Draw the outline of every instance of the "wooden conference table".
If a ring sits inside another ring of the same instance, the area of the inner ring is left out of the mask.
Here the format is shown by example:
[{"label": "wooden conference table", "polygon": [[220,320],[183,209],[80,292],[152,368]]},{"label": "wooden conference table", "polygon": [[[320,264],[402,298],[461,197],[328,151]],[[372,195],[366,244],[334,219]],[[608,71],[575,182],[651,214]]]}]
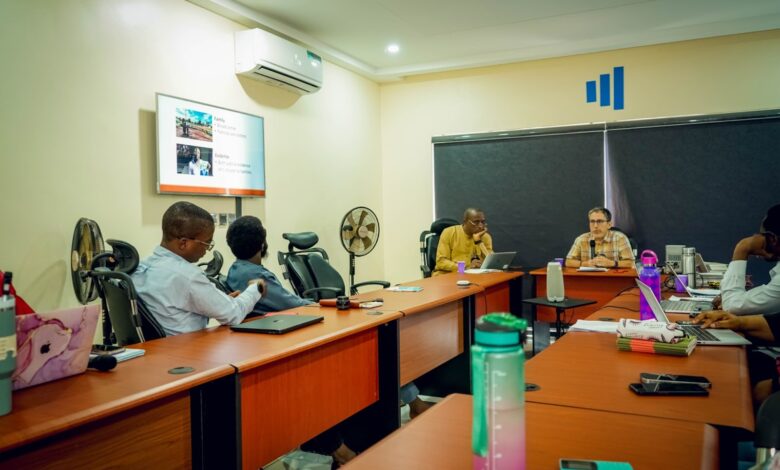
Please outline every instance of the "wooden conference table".
[{"label": "wooden conference table", "polygon": [[[539,390],[526,393],[526,401],[642,416],[659,417],[713,425],[719,430],[722,462],[732,462],[735,457],[735,440],[749,438],[748,433],[754,430],[754,420],[751,389],[745,348],[740,346],[699,346],[687,357],[626,352],[617,350],[613,334],[582,332],[569,332],[525,365],[526,381],[538,385]],[[712,383],[709,397],[637,396],[628,389],[628,384],[639,382],[640,372],[706,376]],[[639,318],[639,303],[638,288],[621,294],[605,307],[591,315],[590,320],[616,320],[620,318]],[[668,314],[672,321],[687,319],[687,314]]]},{"label": "wooden conference table", "polygon": [[[81,375],[13,392],[13,412],[0,418],[0,468],[99,468],[110,466],[133,468],[179,468],[202,467],[212,460],[208,454],[213,449],[201,447],[202,436],[220,446],[220,435],[212,435],[213,416],[204,414],[206,405],[216,415],[225,410],[218,397],[220,389],[235,373],[233,367],[223,363],[154,353],[123,363],[113,371],[103,373],[90,370]],[[194,372],[175,376],[167,371],[182,366],[192,367]]]},{"label": "wooden conference table", "polygon": [[[156,468],[223,467],[258,468],[344,419],[364,419],[372,424],[366,430],[367,445],[399,427],[398,390],[402,380],[416,379],[452,359],[467,359],[472,315],[478,297],[486,307],[509,304],[509,289],[501,285],[517,279],[521,273],[497,273],[481,275],[460,275],[480,283],[464,288],[454,285],[458,277],[442,276],[406,284],[424,287],[420,293],[380,291],[386,303],[381,309],[339,312],[333,308],[304,307],[283,313],[322,314],[326,321],[280,336],[237,333],[223,326],[143,343],[146,355],[123,363],[110,373],[91,372],[14,393],[13,413],[0,418],[0,463],[14,467],[80,466],[152,466]],[[168,374],[169,369],[191,366],[195,371],[179,375]],[[470,374],[467,368],[459,381],[469,384]],[[375,298],[377,291],[362,295]]]},{"label": "wooden conference table", "polygon": [[[526,469],[557,469],[559,458],[584,459],[629,462],[635,470],[669,468],[694,469],[718,469],[718,432],[712,427],[702,423],[623,414],[536,403],[526,403]],[[468,470],[473,469],[471,448],[472,400],[468,395],[453,394],[346,465],[347,470],[435,469]]]},{"label": "wooden conference table", "polygon": [[[575,268],[566,267],[562,269],[564,277],[564,288],[566,297],[596,300],[595,304],[581,307],[571,310],[571,324],[578,319],[585,318],[605,305],[624,289],[636,286],[635,281],[637,274],[636,270],[632,268],[625,268],[611,269],[606,272],[580,272]],[[535,296],[540,297],[546,296],[546,267],[530,271],[535,287]],[[550,323],[554,322],[556,318],[554,309],[547,307],[537,307],[536,314],[536,319]]]},{"label": "wooden conference table", "polygon": [[[483,314],[496,311],[512,311],[521,312],[516,306],[521,296],[521,282],[522,272],[496,272],[480,274],[464,274],[452,273],[403,283],[399,286],[421,288],[420,292],[374,291],[355,296],[356,300],[367,300],[381,296],[384,302],[383,307],[401,311],[404,317],[399,321],[400,383],[404,385],[429,373],[434,372],[421,380],[417,386],[431,394],[442,395],[454,392],[470,393],[470,359],[468,354],[473,338],[474,320]],[[471,284],[465,287],[456,285],[458,280],[468,280]]]}]

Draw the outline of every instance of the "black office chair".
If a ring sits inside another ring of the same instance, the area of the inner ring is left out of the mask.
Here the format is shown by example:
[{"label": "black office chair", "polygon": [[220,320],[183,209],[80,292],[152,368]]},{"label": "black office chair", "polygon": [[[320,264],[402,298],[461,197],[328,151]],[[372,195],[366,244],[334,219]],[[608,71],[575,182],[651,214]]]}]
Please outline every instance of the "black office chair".
[{"label": "black office chair", "polygon": [[111,246],[113,250],[109,258],[93,262],[94,268],[87,274],[95,280],[98,294],[101,300],[103,315],[103,340],[106,345],[118,344],[120,346],[135,344],[165,336],[163,329],[139,299],[130,275],[138,267],[139,257],[137,250],[130,244],[122,241],[109,239],[105,241]]},{"label": "black office chair", "polygon": [[634,259],[637,259],[638,253],[638,245],[635,239],[632,237],[626,232],[619,228],[615,227],[611,227],[610,230],[613,231],[619,232],[623,234],[628,238],[629,242],[633,255]]},{"label": "black office chair", "polygon": [[[313,232],[303,232],[301,233],[283,233],[283,238],[289,241],[288,252],[278,252],[278,261],[283,270],[284,278],[289,281],[297,295],[316,301],[345,295],[346,290],[344,282],[340,274],[330,265],[328,256],[324,249],[314,246],[319,240],[317,234]],[[370,285],[378,285],[385,288],[390,286],[390,282],[382,281],[364,281],[352,286],[350,295],[357,294],[358,288]]]},{"label": "black office chair", "polygon": [[220,290],[225,293],[230,294],[232,291],[228,285],[226,276],[220,273],[223,266],[224,259],[220,252],[216,250],[213,250],[213,259],[206,263],[199,263],[198,266],[203,268],[204,273],[209,280]]},{"label": "black office chair", "polygon": [[756,463],[761,464],[772,458],[776,450],[780,449],[780,392],[775,392],[766,399],[759,409],[757,414],[755,432]]},{"label": "black office chair", "polygon": [[449,218],[441,218],[434,221],[431,225],[430,230],[423,231],[420,235],[420,243],[421,263],[420,268],[424,277],[426,278],[431,276],[436,264],[436,254],[441,233],[448,227],[460,224],[457,220]]}]

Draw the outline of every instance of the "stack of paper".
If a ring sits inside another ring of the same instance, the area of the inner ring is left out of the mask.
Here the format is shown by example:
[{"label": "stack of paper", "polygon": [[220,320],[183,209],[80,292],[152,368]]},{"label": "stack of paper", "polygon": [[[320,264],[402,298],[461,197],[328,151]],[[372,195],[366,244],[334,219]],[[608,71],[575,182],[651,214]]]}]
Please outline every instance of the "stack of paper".
[{"label": "stack of paper", "polygon": [[419,292],[423,290],[423,288],[418,286],[405,286],[397,285],[387,288],[386,290],[390,291],[403,292]]},{"label": "stack of paper", "polygon": [[611,333],[613,334],[617,332],[618,321],[593,321],[578,319],[576,323],[569,328],[569,332],[579,331],[594,332]]},{"label": "stack of paper", "polygon": [[696,337],[686,337],[675,343],[666,343],[652,340],[634,339],[622,337],[618,337],[617,342],[617,348],[622,351],[627,351],[680,356],[689,356],[696,347]]},{"label": "stack of paper", "polygon": [[[144,355],[146,350],[142,349],[136,349],[126,348],[123,351],[116,353],[111,354],[117,359],[117,362],[120,362]],[[96,354],[90,354],[90,358],[93,358],[97,356]]]}]

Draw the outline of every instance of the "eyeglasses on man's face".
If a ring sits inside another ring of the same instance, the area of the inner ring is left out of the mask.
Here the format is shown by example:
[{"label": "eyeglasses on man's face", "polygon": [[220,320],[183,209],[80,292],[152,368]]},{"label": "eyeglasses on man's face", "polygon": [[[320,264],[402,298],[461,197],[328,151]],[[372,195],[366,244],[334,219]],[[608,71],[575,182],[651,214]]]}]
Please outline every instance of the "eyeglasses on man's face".
[{"label": "eyeglasses on man's face", "polygon": [[192,238],[189,238],[183,237],[180,239],[184,240],[188,240],[193,241],[205,246],[207,251],[211,251],[214,247],[215,246],[215,242],[213,240],[208,242],[206,242]]},{"label": "eyeglasses on man's face", "polygon": [[486,220],[484,219],[479,219],[473,220],[469,219],[469,221],[472,225],[477,226],[482,226],[486,225]]},{"label": "eyeglasses on man's face", "polygon": [[608,222],[606,219],[590,219],[589,222],[592,225],[600,225],[604,224]]}]

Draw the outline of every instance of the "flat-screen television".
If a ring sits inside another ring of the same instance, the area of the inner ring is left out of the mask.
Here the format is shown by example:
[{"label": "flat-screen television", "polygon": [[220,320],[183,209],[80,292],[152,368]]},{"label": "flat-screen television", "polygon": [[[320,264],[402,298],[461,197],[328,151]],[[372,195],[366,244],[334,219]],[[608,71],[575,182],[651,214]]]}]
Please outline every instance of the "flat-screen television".
[{"label": "flat-screen television", "polygon": [[157,152],[158,174],[157,185],[158,193],[252,197],[265,197],[264,136],[264,121],[262,117],[157,93],[156,97],[157,111]]}]

